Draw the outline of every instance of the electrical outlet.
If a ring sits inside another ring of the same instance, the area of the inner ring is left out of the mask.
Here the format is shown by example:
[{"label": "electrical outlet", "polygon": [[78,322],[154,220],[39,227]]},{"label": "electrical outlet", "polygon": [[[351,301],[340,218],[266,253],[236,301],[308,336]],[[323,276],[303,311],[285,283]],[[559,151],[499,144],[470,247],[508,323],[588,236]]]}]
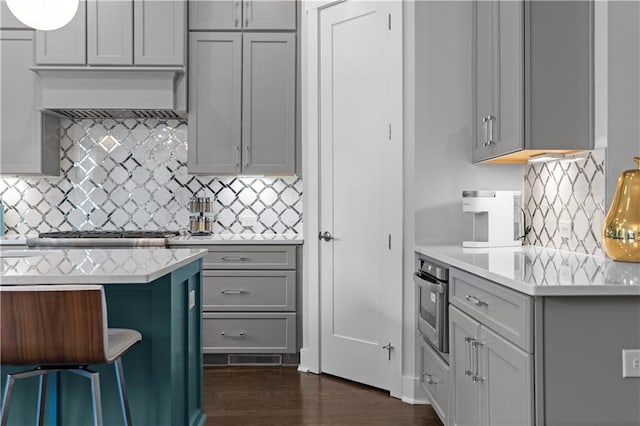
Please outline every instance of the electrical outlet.
[{"label": "electrical outlet", "polygon": [[562,220],[558,221],[558,227],[561,238],[565,239],[569,239],[571,237],[573,230],[573,222],[569,220]]},{"label": "electrical outlet", "polygon": [[240,222],[242,226],[247,227],[252,227],[256,225],[257,223],[257,216],[255,215],[244,215],[240,217]]},{"label": "electrical outlet", "polygon": [[623,349],[622,354],[623,378],[634,377],[640,377],[640,349],[634,350]]}]

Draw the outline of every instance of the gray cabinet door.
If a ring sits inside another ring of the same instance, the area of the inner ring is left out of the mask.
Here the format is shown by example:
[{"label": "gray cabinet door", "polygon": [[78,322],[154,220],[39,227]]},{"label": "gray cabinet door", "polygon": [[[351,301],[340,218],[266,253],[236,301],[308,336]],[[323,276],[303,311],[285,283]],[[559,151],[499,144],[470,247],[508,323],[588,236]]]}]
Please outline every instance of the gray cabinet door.
[{"label": "gray cabinet door", "polygon": [[134,5],[134,64],[141,65],[183,66],[185,61],[186,27],[186,2],[179,0],[135,0]]},{"label": "gray cabinet door", "polygon": [[36,110],[37,75],[29,70],[34,60],[34,32],[22,30],[2,30],[0,34],[0,96],[2,113],[0,117],[0,171],[4,174],[36,174],[59,175],[59,120]]},{"label": "gray cabinet door", "polygon": [[133,65],[133,0],[92,0],[87,3],[87,53],[89,65]]},{"label": "gray cabinet door", "polygon": [[244,33],[243,38],[243,106],[242,131],[243,153],[243,173],[252,174],[294,174],[295,168],[295,33]]},{"label": "gray cabinet door", "polygon": [[241,85],[242,35],[238,33],[190,33],[189,78],[189,132],[188,167],[189,173],[214,174],[237,174],[241,172]]},{"label": "gray cabinet door", "polygon": [[193,0],[189,2],[189,30],[240,30],[242,27],[242,8],[243,2],[240,0]]},{"label": "gray cabinet door", "polygon": [[477,366],[475,353],[471,345],[476,340],[480,333],[480,324],[451,305],[449,309],[450,327],[450,356],[451,380],[450,389],[451,395],[449,412],[452,425],[461,426],[480,425],[480,409],[479,386],[472,379],[472,374]]},{"label": "gray cabinet door", "polygon": [[86,1],[83,0],[79,2],[77,13],[74,18],[66,25],[58,30],[50,31],[36,31],[35,35],[36,45],[36,63],[40,65],[86,65]]},{"label": "gray cabinet door", "polygon": [[532,355],[523,351],[487,328],[483,326],[480,333],[479,372],[480,380],[478,384],[480,388],[481,425],[503,425],[524,426],[533,425],[533,372]]},{"label": "gray cabinet door", "polygon": [[474,2],[475,19],[474,24],[474,56],[475,60],[474,103],[473,121],[474,129],[473,161],[478,162],[520,150],[524,148],[524,9],[522,1],[492,1]]},{"label": "gray cabinet door", "polygon": [[296,30],[296,0],[245,0],[243,4],[243,28],[254,30]]}]

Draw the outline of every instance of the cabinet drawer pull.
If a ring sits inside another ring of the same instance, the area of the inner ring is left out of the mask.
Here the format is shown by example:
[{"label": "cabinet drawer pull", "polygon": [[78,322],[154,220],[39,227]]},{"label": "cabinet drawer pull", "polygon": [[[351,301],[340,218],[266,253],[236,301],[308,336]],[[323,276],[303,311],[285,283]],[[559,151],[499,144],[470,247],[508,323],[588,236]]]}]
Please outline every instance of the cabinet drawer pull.
[{"label": "cabinet drawer pull", "polygon": [[232,337],[244,337],[245,333],[246,332],[242,331],[236,334],[230,333],[228,333],[225,331],[220,332],[221,336]]},{"label": "cabinet drawer pull", "polygon": [[221,294],[228,295],[241,295],[248,294],[248,291],[242,290],[228,290],[226,289],[221,291]]},{"label": "cabinet drawer pull", "polygon": [[246,261],[249,259],[245,257],[221,257],[222,260],[226,262],[233,261]]},{"label": "cabinet drawer pull", "polygon": [[490,115],[483,118],[483,121],[485,137],[484,147],[488,147],[496,143],[493,140],[493,122],[496,118]]},{"label": "cabinet drawer pull", "polygon": [[427,377],[429,379],[425,382],[428,384],[433,385],[438,383],[438,381],[434,380],[433,379],[433,375],[426,372],[423,372],[423,376]]},{"label": "cabinet drawer pull", "polygon": [[476,306],[480,307],[484,306],[488,306],[488,302],[483,301],[474,296],[467,294],[465,297],[466,300],[470,302],[473,302]]}]

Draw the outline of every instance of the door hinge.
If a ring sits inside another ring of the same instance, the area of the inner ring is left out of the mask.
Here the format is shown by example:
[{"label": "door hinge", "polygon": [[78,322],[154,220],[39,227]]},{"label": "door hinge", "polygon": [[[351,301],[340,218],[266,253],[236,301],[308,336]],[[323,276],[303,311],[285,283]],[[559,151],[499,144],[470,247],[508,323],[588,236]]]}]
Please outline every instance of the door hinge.
[{"label": "door hinge", "polygon": [[389,12],[388,17],[388,28],[390,31],[392,27],[391,24],[391,15]]},{"label": "door hinge", "polygon": [[388,237],[388,249],[391,250],[391,234],[389,234]]},{"label": "door hinge", "polygon": [[392,126],[390,122],[388,125],[388,139],[391,140],[392,138]]}]

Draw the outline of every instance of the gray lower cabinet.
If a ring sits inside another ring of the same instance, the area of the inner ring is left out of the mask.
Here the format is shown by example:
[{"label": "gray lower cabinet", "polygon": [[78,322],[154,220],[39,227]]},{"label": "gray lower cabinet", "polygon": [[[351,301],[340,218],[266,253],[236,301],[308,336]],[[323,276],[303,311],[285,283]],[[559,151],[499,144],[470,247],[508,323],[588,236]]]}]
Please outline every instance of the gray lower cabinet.
[{"label": "gray lower cabinet", "polygon": [[452,403],[451,418],[451,425],[499,425],[522,426],[534,424],[533,383],[533,356],[519,348],[452,305],[449,312],[450,322],[450,334],[452,347],[451,368],[451,399]]},{"label": "gray lower cabinet", "polygon": [[295,174],[295,33],[209,33],[190,32],[189,99],[189,148],[188,169],[191,174]]},{"label": "gray lower cabinet", "polygon": [[260,245],[214,245],[206,247],[210,252],[203,260],[204,275],[203,286],[203,354],[261,353],[266,354],[295,354],[297,350],[297,311],[298,307],[297,274],[297,251],[295,246],[279,245],[266,246]]},{"label": "gray lower cabinet", "polygon": [[449,394],[450,368],[421,336],[419,338],[421,358],[421,383],[431,402],[432,406],[444,424],[448,424],[449,414]]},{"label": "gray lower cabinet", "polygon": [[606,7],[592,1],[521,1],[492,0],[474,2],[474,68],[473,135],[472,162],[525,163],[530,156],[551,151],[567,152],[592,149],[598,146],[600,137],[606,139],[605,129],[606,111],[599,111],[600,104],[606,104],[606,75],[600,73],[606,69],[606,49],[600,51],[600,45],[606,45]]},{"label": "gray lower cabinet", "polygon": [[29,70],[34,60],[34,30],[1,30],[0,35],[0,93],[2,113],[0,117],[0,170],[1,174],[36,175],[60,175],[59,127],[59,119],[36,110],[36,105],[38,82],[37,75]]},{"label": "gray lower cabinet", "polygon": [[296,0],[190,0],[189,5],[189,30],[240,30],[244,29],[253,30],[296,30]]}]

